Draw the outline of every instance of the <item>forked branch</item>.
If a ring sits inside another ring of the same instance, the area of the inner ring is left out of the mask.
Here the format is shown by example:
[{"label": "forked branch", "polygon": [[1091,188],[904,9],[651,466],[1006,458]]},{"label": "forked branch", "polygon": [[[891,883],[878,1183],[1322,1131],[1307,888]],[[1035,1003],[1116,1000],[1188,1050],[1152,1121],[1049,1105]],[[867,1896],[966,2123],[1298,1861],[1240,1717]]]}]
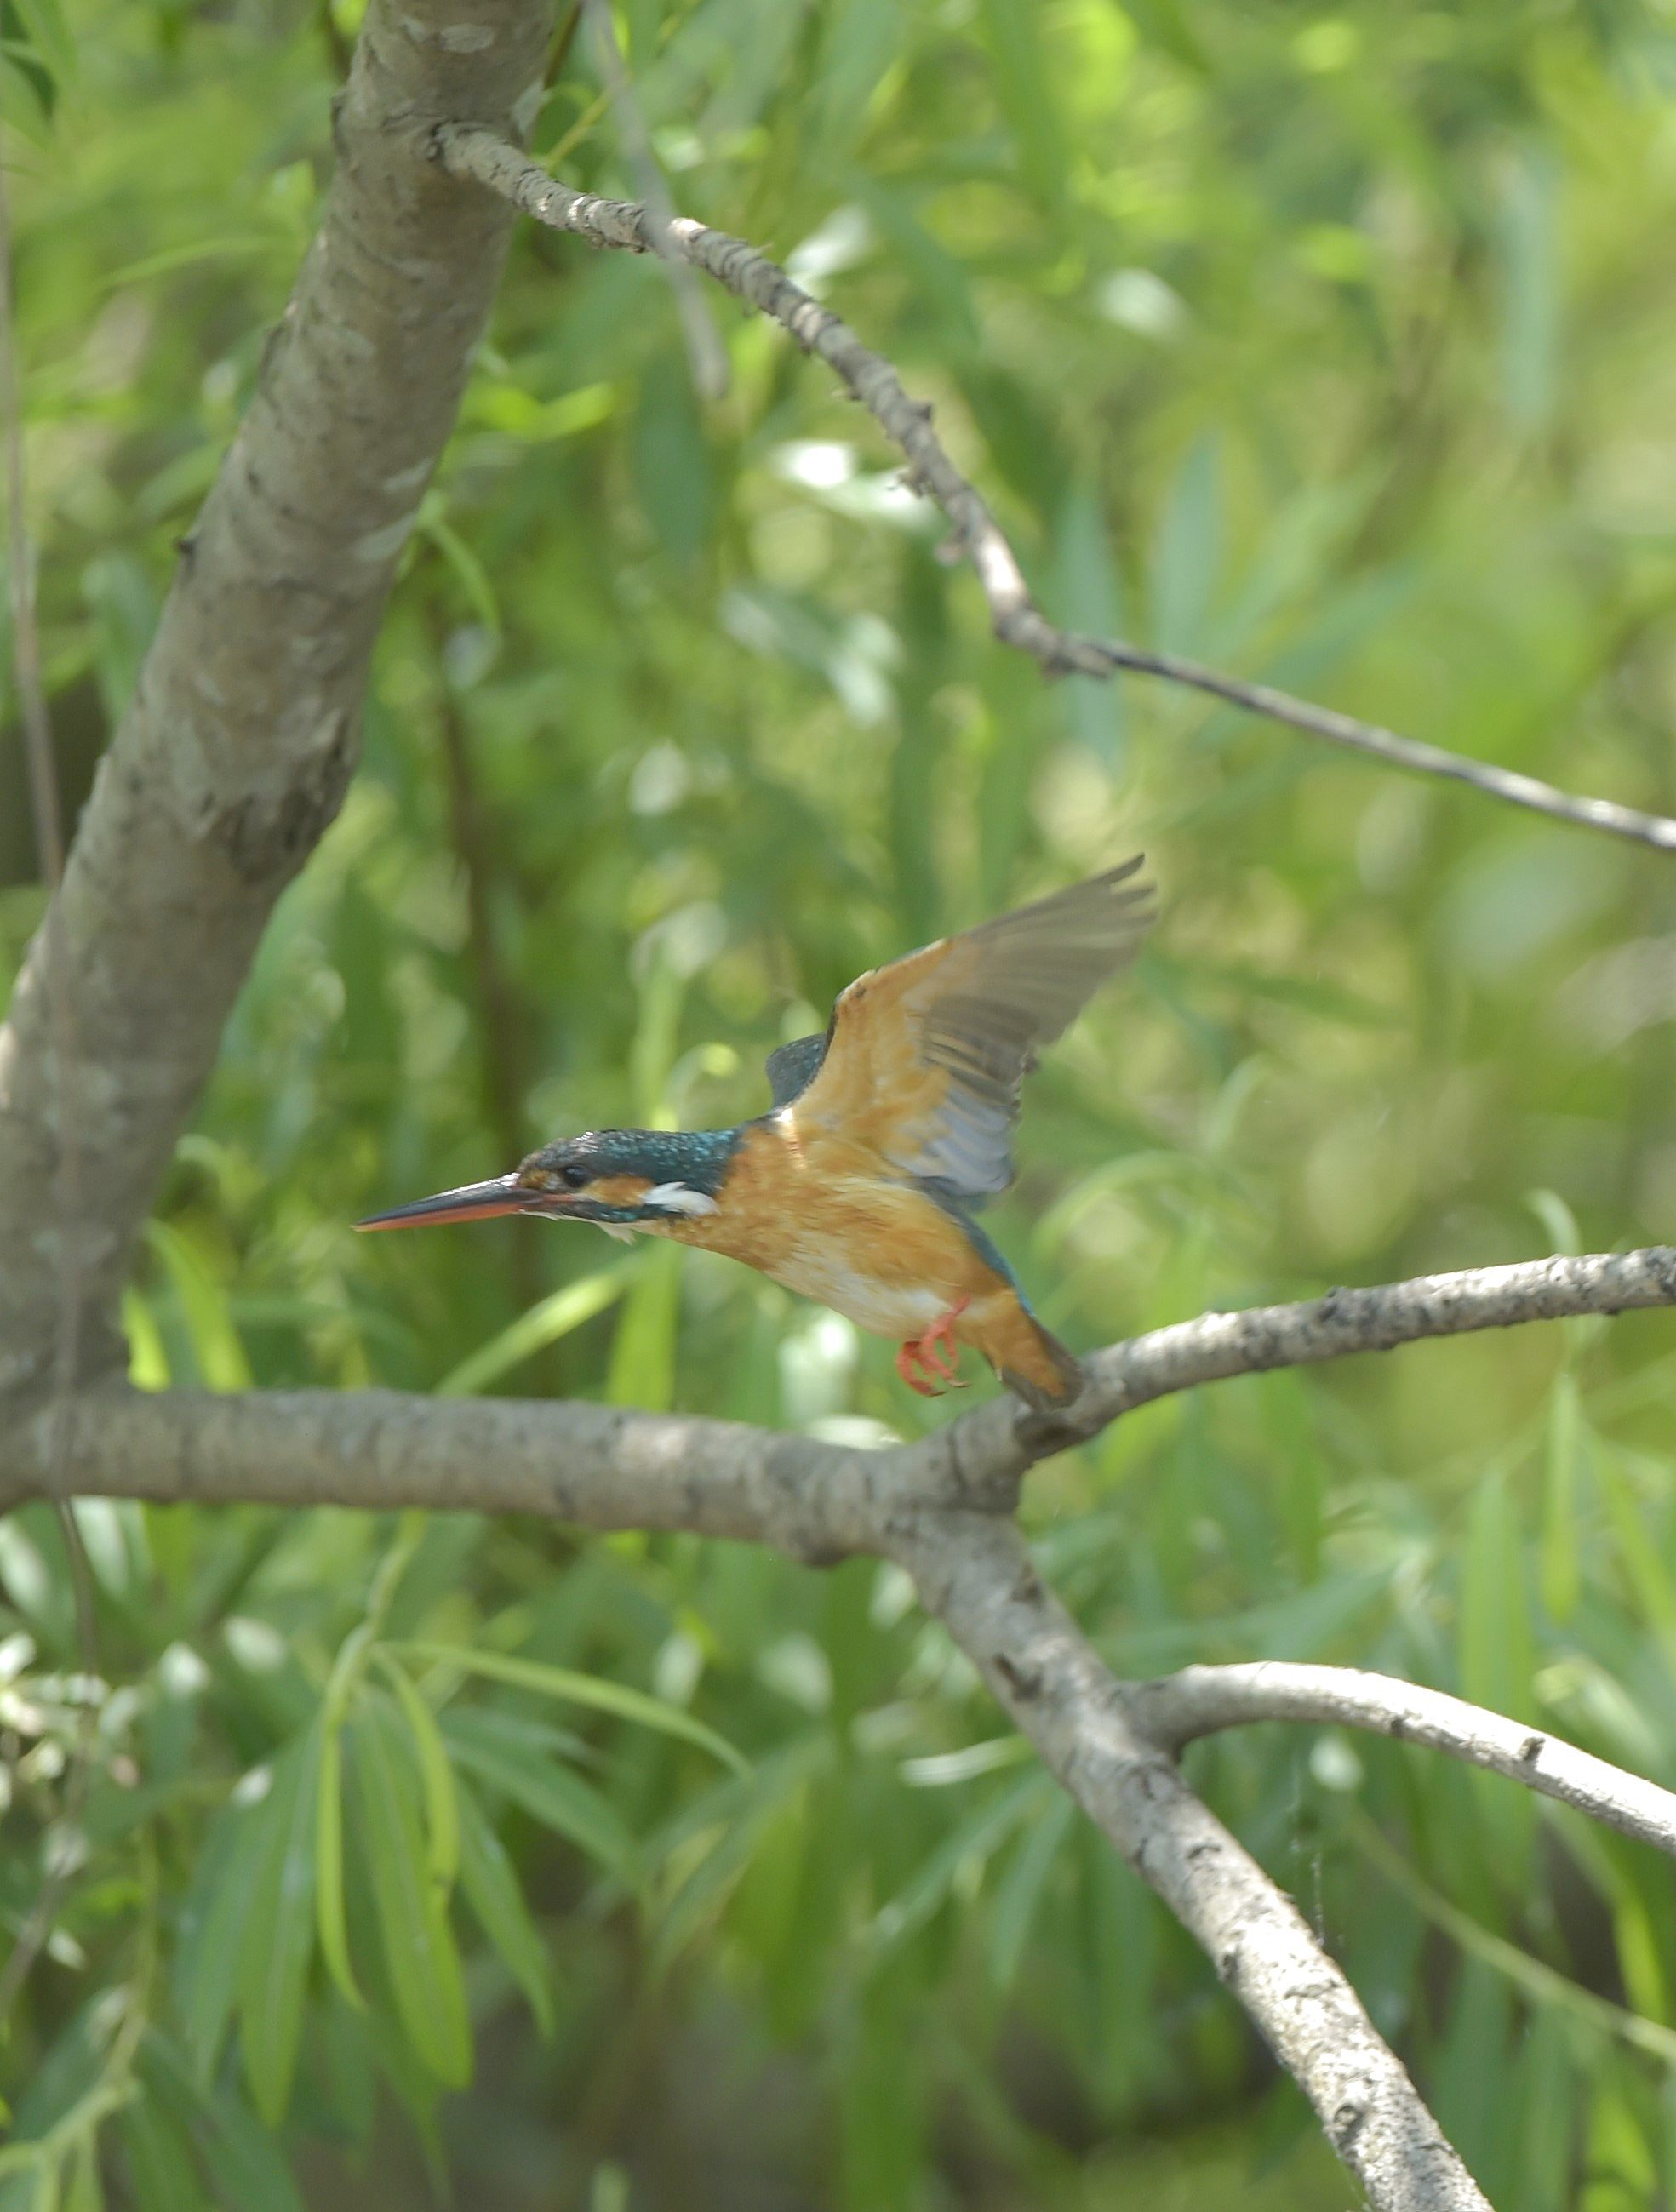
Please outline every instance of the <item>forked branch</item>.
[{"label": "forked branch", "polygon": [[[428,1399],[394,1393],[85,1393],[73,1403],[69,1449],[76,1488],[163,1502],[261,1502],[532,1512],[601,1528],[662,1528],[764,1542],[805,1562],[871,1553],[899,1561],[1048,1766],[1205,1948],[1220,1976],[1303,2088],[1378,2212],[1484,2212],[1485,2201],[1344,1978],[1289,1900],[1184,1784],[1175,1761],[1181,1744],[1212,1729],[1272,1717],[1357,1726],[1451,1753],[1564,1802],[1676,1856],[1676,1796],[1552,1736],[1436,1692],[1356,1670],[1285,1665],[1192,1668],[1157,1683],[1115,1679],[1036,1574],[1010,1513],[1025,1468],[1151,1400],[1207,1382],[1521,1322],[1676,1304],[1676,1249],[1655,1248],[1427,1277],[1292,1305],[1201,1316],[1095,1354],[1090,1391],[1056,1431],[999,1399],[920,1443],[870,1452],[725,1422],[565,1403]],[[43,1489],[53,1443],[46,1413],[0,1436],[0,1504]]]}]

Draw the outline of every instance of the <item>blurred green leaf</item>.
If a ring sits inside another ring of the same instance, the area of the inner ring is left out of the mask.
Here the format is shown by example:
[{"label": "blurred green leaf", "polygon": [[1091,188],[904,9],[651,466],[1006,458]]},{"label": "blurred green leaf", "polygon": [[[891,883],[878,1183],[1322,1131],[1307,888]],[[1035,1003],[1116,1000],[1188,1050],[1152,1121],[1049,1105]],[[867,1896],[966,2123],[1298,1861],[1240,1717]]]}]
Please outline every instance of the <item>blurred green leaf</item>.
[{"label": "blurred green leaf", "polygon": [[[200,1852],[182,1911],[179,1945],[175,1954],[173,1996],[186,2050],[199,2081],[211,2079],[238,1994],[244,1938],[250,1923],[268,1835],[253,1804],[236,1800],[219,1813]],[[269,1770],[265,1790],[270,1794],[274,1781]]]},{"label": "blurred green leaf", "polygon": [[255,1863],[246,1913],[238,1929],[238,2005],[245,2072],[258,2112],[270,2129],[278,2125],[288,2102],[301,2039],[308,1968],[314,1944],[315,1820],[319,1775],[319,1724],[275,1759],[269,1790],[252,1811]]},{"label": "blurred green leaf", "polygon": [[349,2004],[363,2009],[366,2002],[355,1979],[350,1957],[345,1909],[343,1819],[342,1717],[323,1708],[320,1720],[314,1846],[317,1929],[322,1956],[334,1982]]},{"label": "blurred green leaf", "polygon": [[140,2065],[146,2085],[167,2115],[195,2140],[222,2205],[239,2207],[239,2212],[304,2212],[304,2207],[277,2145],[229,2088],[207,2089],[171,2041],[154,2029],[144,2039]]},{"label": "blurred green leaf", "polygon": [[511,1861],[470,1789],[458,1790],[460,1840],[459,1884],[471,1911],[527,2001],[541,2033],[551,2037],[555,2025],[550,1966],[541,1936],[531,1918]]},{"label": "blurred green leaf", "polygon": [[1212,434],[1199,438],[1185,457],[1163,512],[1151,556],[1151,588],[1152,640],[1162,651],[1187,653],[1204,650],[1204,633],[1221,573],[1224,520],[1221,442]]},{"label": "blurred green leaf", "polygon": [[1059,210],[1066,194],[1066,135],[1054,100],[1042,40],[1044,14],[1029,0],[983,0],[981,17],[993,63],[994,90],[1011,129],[1024,178],[1049,209]]},{"label": "blurred green leaf", "polygon": [[446,1901],[458,1870],[459,1853],[459,1820],[453,1778],[434,1717],[405,1671],[388,1653],[379,1653],[381,1674],[394,1692],[407,1724],[423,1790],[431,1880]]},{"label": "blurred green leaf", "polygon": [[635,1263],[626,1261],[567,1285],[545,1298],[448,1371],[434,1388],[439,1396],[471,1396],[550,1344],[559,1342],[624,1295],[634,1279]]},{"label": "blurred green leaf", "polygon": [[743,1776],[750,1770],[738,1751],[717,1734],[677,1707],[620,1683],[507,1654],[431,1643],[410,1642],[391,1646],[396,1655],[454,1669],[585,1706],[676,1737],[702,1748]]},{"label": "blurred green leaf", "polygon": [[1012,1988],[1058,1855],[1078,1814],[1076,1807],[1064,1792],[1055,1788],[1043,1791],[1043,1801],[996,1887],[990,1930],[988,1970],[992,1985],[1003,1991]]},{"label": "blurred green leaf", "polygon": [[1558,179],[1552,160],[1527,149],[1509,162],[1503,175],[1497,213],[1497,240],[1502,268],[1504,322],[1502,345],[1503,402],[1514,423],[1525,431],[1540,427],[1552,412],[1558,373],[1560,282],[1558,269]]},{"label": "blurred green leaf", "polygon": [[498,1735],[484,1731],[469,1710],[447,1712],[443,1723],[446,1743],[454,1760],[635,1888],[641,1882],[637,1845],[631,1832],[604,1794],[568,1768],[551,1760],[511,1756]]},{"label": "blurred green leaf", "polygon": [[460,1965],[444,1905],[431,1876],[427,1844],[397,1710],[380,1696],[367,1695],[346,1723],[345,1739],[360,1817],[355,1832],[370,1876],[386,1972],[404,2035],[416,2057],[441,2082],[456,2087],[471,2077],[472,2050]]},{"label": "blurred green leaf", "polygon": [[1576,1609],[1581,1578],[1581,1528],[1577,1510],[1579,1472],[1587,1444],[1576,1377],[1567,1369],[1556,1376],[1551,1397],[1545,1445],[1545,1480],[1540,1576],[1543,1604],[1556,1624],[1568,1622]]},{"label": "blurred green leaf", "polygon": [[1032,1774],[967,1814],[894,1896],[880,1907],[867,1932],[868,1950],[882,1959],[922,1925],[947,1899],[956,1881],[968,1873],[982,1869],[1013,1829],[1032,1814],[1046,1814],[1051,1796],[1039,1774]]},{"label": "blurred green leaf", "polygon": [[253,1377],[231,1313],[226,1289],[216,1282],[185,1236],[167,1224],[153,1219],[146,1227],[147,1244],[160,1261],[181,1313],[201,1383],[212,1390],[235,1391],[251,1388]]}]

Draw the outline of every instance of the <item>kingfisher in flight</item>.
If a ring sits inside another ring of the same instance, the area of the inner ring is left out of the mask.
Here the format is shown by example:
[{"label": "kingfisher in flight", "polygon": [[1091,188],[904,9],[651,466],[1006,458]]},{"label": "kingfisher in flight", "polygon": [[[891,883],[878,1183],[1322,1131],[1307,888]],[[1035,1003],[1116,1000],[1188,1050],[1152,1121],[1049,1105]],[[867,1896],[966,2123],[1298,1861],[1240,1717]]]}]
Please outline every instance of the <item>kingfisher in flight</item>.
[{"label": "kingfisher in flight", "polygon": [[958,1383],[959,1348],[977,1350],[1011,1391],[1041,1412],[1068,1404],[1084,1382],[1081,1364],[1034,1316],[1006,1261],[973,1216],[1014,1179],[1011,1145],[1023,1079],[1102,982],[1130,963],[1154,914],[1139,855],[1101,875],[864,974],[839,995],[825,1032],[781,1045],[766,1062],[773,1103],[767,1115],[721,1131],[607,1130],[560,1139],[531,1153],[514,1172],[405,1205],[355,1224],[372,1231],[520,1213],[593,1223],[624,1240],[648,1232],[726,1255],[900,1345],[896,1370],[911,1389],[928,1397]]}]

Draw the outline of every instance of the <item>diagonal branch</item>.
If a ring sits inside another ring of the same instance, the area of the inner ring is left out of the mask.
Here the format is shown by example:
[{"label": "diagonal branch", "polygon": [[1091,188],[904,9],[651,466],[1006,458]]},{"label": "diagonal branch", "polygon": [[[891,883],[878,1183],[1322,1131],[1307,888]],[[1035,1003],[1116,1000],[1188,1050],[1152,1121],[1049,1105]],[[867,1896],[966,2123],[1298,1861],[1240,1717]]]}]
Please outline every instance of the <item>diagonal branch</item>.
[{"label": "diagonal branch", "polygon": [[1007,1521],[938,1513],[914,1524],[893,1547],[930,1610],[941,1619],[1064,1787],[1198,1941],[1282,2063],[1306,2092],[1332,2143],[1380,2212],[1490,2212],[1485,2198],[1420,2099],[1406,2071],[1373,2026],[1354,1990],[1291,1902],[1187,1786],[1169,1753],[1134,1728],[1123,1686],[1107,1671],[1064,1608],[1040,1581],[1017,1530]]},{"label": "diagonal branch", "polygon": [[1665,850],[1676,850],[1676,821],[1609,800],[1574,796],[1530,776],[1466,757],[1181,658],[1066,631],[1048,621],[1034,602],[1015,552],[977,489],[956,467],[932,427],[932,408],[910,398],[893,366],[749,243],[683,216],[665,222],[645,205],[579,193],[543,171],[490,130],[450,123],[434,133],[434,156],[453,176],[477,183],[548,227],[574,234],[598,246],[682,258],[786,329],[801,348],[823,360],[909,459],[908,482],[935,500],[953,525],[956,550],[971,561],[987,599],[996,637],[1035,659],[1050,675],[1078,673],[1106,680],[1121,672],[1155,676],[1403,769],[1457,780],[1491,796],[1573,824],[1599,829]]},{"label": "diagonal branch", "polygon": [[1064,1415],[1048,1418],[1024,1413],[1010,1400],[991,1401],[914,1449],[927,1459],[956,1457],[969,1480],[992,1490],[1066,1446],[1094,1437],[1120,1416],[1154,1400],[1211,1382],[1392,1348],[1422,1340],[1549,1320],[1676,1305],[1676,1247],[1649,1247],[1625,1253],[1562,1256],[1417,1278],[1378,1286],[1333,1290],[1315,1301],[1206,1314],[1108,1347],[1086,1359],[1091,1384]]}]

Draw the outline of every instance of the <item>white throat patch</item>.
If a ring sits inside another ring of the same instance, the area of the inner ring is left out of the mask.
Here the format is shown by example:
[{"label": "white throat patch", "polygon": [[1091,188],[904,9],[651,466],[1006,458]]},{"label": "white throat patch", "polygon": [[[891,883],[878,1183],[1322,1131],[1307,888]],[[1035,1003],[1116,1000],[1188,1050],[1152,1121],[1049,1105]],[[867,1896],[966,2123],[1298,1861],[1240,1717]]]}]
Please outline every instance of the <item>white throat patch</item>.
[{"label": "white throat patch", "polygon": [[704,1194],[678,1182],[667,1182],[654,1186],[647,1191],[641,1202],[669,1213],[692,1216],[708,1216],[718,1211],[716,1200]]}]

